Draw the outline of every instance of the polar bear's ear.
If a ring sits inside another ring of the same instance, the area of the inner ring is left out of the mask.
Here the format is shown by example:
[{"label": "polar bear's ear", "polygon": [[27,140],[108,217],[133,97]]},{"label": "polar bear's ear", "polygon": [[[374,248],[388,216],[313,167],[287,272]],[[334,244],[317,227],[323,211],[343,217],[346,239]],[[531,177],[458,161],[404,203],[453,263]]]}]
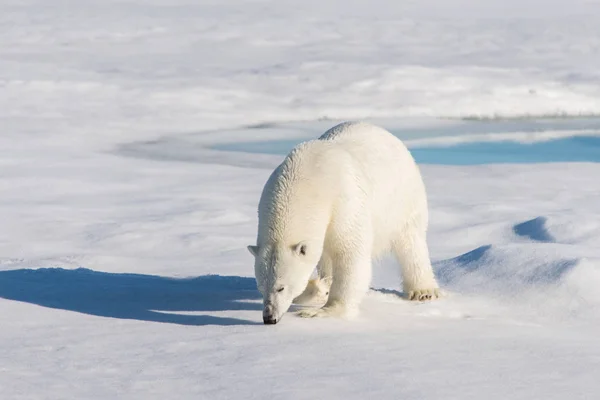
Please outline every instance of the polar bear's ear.
[{"label": "polar bear's ear", "polygon": [[250,253],[255,257],[257,256],[258,252],[258,246],[251,245],[247,246],[247,247]]},{"label": "polar bear's ear", "polygon": [[296,244],[293,249],[295,253],[299,256],[305,256],[306,254],[307,247],[306,243],[302,242]]}]

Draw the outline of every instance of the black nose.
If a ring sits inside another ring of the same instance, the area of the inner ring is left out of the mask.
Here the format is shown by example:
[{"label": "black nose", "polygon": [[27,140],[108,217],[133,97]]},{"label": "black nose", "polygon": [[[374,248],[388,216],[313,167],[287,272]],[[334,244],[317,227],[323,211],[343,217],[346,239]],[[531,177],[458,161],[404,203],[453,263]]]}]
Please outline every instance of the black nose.
[{"label": "black nose", "polygon": [[277,322],[277,320],[272,316],[263,316],[264,325],[265,324],[276,324]]}]

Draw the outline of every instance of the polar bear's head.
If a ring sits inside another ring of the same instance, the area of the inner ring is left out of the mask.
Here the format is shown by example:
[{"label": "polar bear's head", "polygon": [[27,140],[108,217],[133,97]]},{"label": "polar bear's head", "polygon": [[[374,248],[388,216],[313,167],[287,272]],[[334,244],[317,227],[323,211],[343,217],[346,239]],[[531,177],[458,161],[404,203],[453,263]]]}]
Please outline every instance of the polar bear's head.
[{"label": "polar bear's head", "polygon": [[303,293],[314,269],[320,258],[322,249],[307,242],[301,242],[293,245],[274,244],[262,246],[248,246],[249,251],[255,256],[255,275],[258,289],[263,297],[263,320],[265,324],[276,324],[288,310],[294,299]]}]

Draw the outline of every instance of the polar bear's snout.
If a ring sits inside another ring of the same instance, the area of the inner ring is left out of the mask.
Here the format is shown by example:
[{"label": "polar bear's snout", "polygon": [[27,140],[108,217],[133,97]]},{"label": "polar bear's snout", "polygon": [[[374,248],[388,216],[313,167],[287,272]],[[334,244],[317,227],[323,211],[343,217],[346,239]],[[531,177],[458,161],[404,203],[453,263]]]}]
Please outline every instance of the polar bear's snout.
[{"label": "polar bear's snout", "polygon": [[265,305],[263,312],[263,320],[264,324],[275,324],[277,323],[277,319],[274,313],[274,309],[273,305],[269,303]]}]

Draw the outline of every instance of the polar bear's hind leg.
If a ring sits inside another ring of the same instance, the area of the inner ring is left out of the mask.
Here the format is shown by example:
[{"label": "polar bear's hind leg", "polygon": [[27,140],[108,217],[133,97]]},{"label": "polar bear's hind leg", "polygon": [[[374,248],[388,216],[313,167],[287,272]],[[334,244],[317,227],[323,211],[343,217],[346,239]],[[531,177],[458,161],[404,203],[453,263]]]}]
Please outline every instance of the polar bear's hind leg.
[{"label": "polar bear's hind leg", "polygon": [[416,232],[395,243],[393,247],[397,259],[401,266],[403,281],[403,290],[405,297],[409,300],[430,300],[439,297],[439,286],[434,275],[429,256],[429,253],[424,232]]}]

